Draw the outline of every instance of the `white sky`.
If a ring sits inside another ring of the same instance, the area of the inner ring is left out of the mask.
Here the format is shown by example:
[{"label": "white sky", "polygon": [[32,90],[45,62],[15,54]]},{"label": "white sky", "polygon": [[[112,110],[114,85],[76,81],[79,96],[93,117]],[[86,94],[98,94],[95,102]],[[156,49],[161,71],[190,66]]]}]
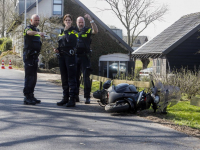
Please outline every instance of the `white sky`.
[{"label": "white sky", "polygon": [[[168,5],[168,9],[169,9],[168,13],[163,17],[163,21],[162,22],[158,22],[158,21],[146,28],[140,35],[143,35],[148,36],[149,39],[151,39],[160,33],[165,29],[168,27],[183,16],[188,14],[193,13],[200,12],[200,0],[158,0],[156,1],[160,3],[158,4],[164,4]],[[105,24],[109,25],[113,25],[117,27],[118,28],[123,29],[123,34],[126,35],[126,31],[121,23],[115,15],[110,12],[112,11],[99,11],[98,7],[99,8],[103,9],[104,8],[109,8],[109,5],[104,2],[102,1],[104,0],[80,0],[83,4],[89,8],[93,13],[102,20]]]}]

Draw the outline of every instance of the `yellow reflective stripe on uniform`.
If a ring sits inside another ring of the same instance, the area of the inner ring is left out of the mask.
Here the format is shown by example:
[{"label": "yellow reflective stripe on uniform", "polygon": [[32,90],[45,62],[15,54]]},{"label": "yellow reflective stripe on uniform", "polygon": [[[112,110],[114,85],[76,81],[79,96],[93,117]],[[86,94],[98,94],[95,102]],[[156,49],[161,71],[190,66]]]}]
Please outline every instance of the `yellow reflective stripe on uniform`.
[{"label": "yellow reflective stripe on uniform", "polygon": [[91,32],[91,28],[90,27],[86,33],[90,33]]},{"label": "yellow reflective stripe on uniform", "polygon": [[39,36],[40,38],[40,34],[36,34],[33,36]]},{"label": "yellow reflective stripe on uniform", "polygon": [[[68,33],[69,35],[74,34],[78,39],[78,33],[76,31],[75,33],[73,29],[70,33],[70,30]],[[66,34],[63,33],[61,34],[57,35],[59,36],[64,36]]]},{"label": "yellow reflective stripe on uniform", "polygon": [[87,37],[87,34],[83,34],[80,36],[84,37]]},{"label": "yellow reflective stripe on uniform", "polygon": [[27,31],[29,30],[32,31],[32,29],[30,27],[29,29],[25,29],[23,35],[25,36]]},{"label": "yellow reflective stripe on uniform", "polygon": [[78,38],[78,34],[76,32],[75,36]]},{"label": "yellow reflective stripe on uniform", "polygon": [[68,32],[69,36],[71,34],[74,34],[78,39],[78,33],[73,30],[70,32]]},{"label": "yellow reflective stripe on uniform", "polygon": [[58,36],[62,36],[65,35],[64,32],[63,34],[59,34]]}]

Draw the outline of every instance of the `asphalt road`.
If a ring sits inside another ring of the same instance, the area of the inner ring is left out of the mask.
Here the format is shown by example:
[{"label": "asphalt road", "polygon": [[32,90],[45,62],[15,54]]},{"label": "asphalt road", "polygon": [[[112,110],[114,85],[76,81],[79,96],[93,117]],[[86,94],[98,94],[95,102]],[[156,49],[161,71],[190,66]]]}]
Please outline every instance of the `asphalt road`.
[{"label": "asphalt road", "polygon": [[[56,105],[56,102],[60,100],[62,96],[62,91],[61,87],[53,84],[46,81],[47,76],[41,74],[37,83],[35,91],[35,96],[43,102],[34,106],[23,105],[23,95],[24,73],[23,71],[4,69],[6,70],[0,69],[0,150],[59,150],[63,149],[72,150],[103,150],[107,149],[112,150],[181,150],[200,150],[200,140],[176,131],[170,128],[157,124],[134,115],[123,115],[106,113],[102,107],[98,106],[96,100],[92,100],[92,105],[85,105],[83,98],[81,95],[81,102],[74,108],[61,107]],[[52,77],[55,75],[50,75],[48,77]]]}]

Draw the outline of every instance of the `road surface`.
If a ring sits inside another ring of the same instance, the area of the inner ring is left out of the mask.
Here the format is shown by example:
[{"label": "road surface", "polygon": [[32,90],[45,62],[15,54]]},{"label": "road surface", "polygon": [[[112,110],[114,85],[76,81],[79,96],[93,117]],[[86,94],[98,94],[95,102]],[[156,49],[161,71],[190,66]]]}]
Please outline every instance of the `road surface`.
[{"label": "road surface", "polygon": [[192,137],[169,128],[139,117],[135,115],[123,115],[106,113],[102,107],[98,106],[96,100],[92,100],[92,104],[88,105],[84,104],[83,96],[80,97],[81,102],[77,104],[75,108],[68,108],[64,106],[57,106],[56,102],[60,101],[62,97],[62,88],[47,81],[47,79],[58,77],[58,75],[48,75],[40,74],[38,80],[35,91],[35,96],[43,102],[34,106],[26,105],[23,104],[23,96],[24,72],[22,71],[7,68],[5,69],[0,69],[0,150],[60,150],[64,149],[69,150],[103,150],[107,149],[112,150],[190,150],[200,150],[200,139]]}]

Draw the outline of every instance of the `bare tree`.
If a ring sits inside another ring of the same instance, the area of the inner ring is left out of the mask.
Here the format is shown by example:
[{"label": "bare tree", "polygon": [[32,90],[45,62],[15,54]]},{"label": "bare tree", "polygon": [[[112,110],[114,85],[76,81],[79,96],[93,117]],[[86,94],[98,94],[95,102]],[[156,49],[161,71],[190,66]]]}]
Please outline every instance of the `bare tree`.
[{"label": "bare tree", "polygon": [[6,27],[6,25],[7,19],[9,18],[7,18],[9,14],[9,8],[10,10],[9,5],[10,7],[10,1],[6,0],[8,1],[4,0],[0,0],[0,21],[1,19],[0,27],[1,37],[4,37],[7,25]]},{"label": "bare tree", "polygon": [[0,31],[1,37],[4,37],[5,36],[5,32],[9,27],[12,23],[15,18],[19,18],[18,17],[16,14],[15,10],[16,2],[18,1],[14,0],[0,0]]},{"label": "bare tree", "polygon": [[[128,44],[129,45],[132,47],[134,41],[138,36],[139,34],[145,30],[148,26],[156,21],[161,21],[163,16],[164,15],[165,15],[168,10],[167,6],[165,5],[160,6],[156,6],[155,0],[100,0],[107,2],[110,6],[111,9],[123,25],[126,29],[127,30]],[[149,59],[148,60],[144,60],[141,62],[145,62],[143,66],[145,68],[147,67]]]}]

